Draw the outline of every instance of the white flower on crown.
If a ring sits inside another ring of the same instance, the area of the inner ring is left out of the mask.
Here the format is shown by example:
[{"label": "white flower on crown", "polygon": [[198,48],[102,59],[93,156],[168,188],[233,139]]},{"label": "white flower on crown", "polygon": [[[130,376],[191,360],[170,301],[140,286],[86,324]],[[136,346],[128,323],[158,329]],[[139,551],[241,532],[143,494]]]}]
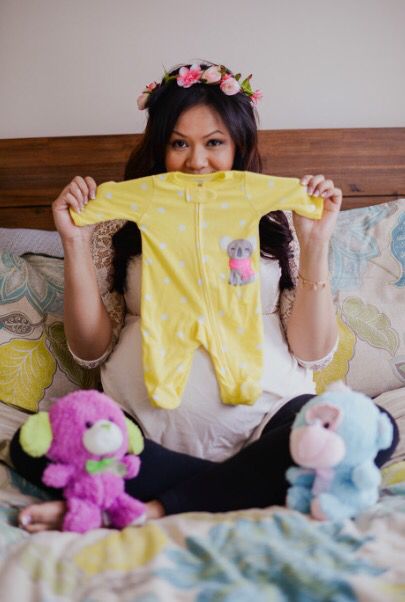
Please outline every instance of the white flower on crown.
[{"label": "white flower on crown", "polygon": [[202,79],[206,81],[208,83],[216,83],[220,81],[222,77],[220,66],[216,65],[212,65],[212,66],[205,70],[202,75]]}]

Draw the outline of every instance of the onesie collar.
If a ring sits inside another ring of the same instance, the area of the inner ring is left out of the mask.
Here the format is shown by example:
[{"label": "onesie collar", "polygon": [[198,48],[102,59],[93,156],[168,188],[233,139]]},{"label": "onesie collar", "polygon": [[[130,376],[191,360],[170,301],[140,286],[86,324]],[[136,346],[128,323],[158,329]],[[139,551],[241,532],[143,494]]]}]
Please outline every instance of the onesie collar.
[{"label": "onesie collar", "polygon": [[207,201],[216,199],[217,193],[215,184],[227,181],[233,179],[235,171],[219,171],[206,174],[188,174],[181,172],[168,172],[165,179],[179,187],[179,193],[183,190],[185,202],[202,203]]}]

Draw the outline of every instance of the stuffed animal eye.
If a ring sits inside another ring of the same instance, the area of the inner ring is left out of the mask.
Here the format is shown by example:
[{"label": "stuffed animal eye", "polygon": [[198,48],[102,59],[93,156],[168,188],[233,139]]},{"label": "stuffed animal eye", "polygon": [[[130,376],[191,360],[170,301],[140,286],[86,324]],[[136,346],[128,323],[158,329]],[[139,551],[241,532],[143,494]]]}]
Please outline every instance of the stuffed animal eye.
[{"label": "stuffed animal eye", "polygon": [[88,428],[91,428],[93,425],[94,424],[90,421],[86,421],[85,425],[87,429]]},{"label": "stuffed animal eye", "polygon": [[330,423],[328,422],[326,422],[323,424],[324,428],[328,429],[330,427]]}]

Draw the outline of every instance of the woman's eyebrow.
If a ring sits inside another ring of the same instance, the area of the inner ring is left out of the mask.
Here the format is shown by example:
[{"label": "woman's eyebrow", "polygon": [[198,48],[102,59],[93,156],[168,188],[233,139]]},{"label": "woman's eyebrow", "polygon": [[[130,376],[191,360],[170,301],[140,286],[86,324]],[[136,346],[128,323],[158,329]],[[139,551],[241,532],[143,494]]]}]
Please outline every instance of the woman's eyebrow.
[{"label": "woman's eyebrow", "polygon": [[[217,133],[224,135],[224,134],[220,129],[219,131],[218,129],[202,137],[205,138],[209,137]],[[187,135],[184,134],[177,130],[173,130],[172,133],[182,137],[187,139]]]}]

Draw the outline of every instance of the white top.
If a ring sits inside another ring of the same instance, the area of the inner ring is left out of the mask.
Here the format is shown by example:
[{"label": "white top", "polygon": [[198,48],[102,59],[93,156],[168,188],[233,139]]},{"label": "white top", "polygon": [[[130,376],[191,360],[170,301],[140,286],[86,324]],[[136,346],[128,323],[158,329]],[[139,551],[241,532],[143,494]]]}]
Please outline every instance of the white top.
[{"label": "white top", "polygon": [[[102,383],[105,393],[117,401],[127,412],[135,417],[144,431],[145,436],[171,449],[216,461],[221,461],[234,454],[246,445],[258,438],[269,419],[290,399],[301,394],[315,392],[311,364],[302,362],[306,367],[301,366],[289,350],[280,319],[278,283],[280,275],[280,269],[277,261],[261,260],[261,292],[263,313],[264,351],[263,393],[253,406],[230,406],[222,403],[210,357],[202,347],[195,352],[191,371],[181,404],[178,408],[170,410],[159,409],[151,405],[148,399],[143,376],[140,319],[141,279],[141,257],[131,259],[128,267],[127,280],[128,286],[125,296],[127,315],[118,342],[101,369]],[[320,361],[324,366],[331,358],[335,349]]]}]

